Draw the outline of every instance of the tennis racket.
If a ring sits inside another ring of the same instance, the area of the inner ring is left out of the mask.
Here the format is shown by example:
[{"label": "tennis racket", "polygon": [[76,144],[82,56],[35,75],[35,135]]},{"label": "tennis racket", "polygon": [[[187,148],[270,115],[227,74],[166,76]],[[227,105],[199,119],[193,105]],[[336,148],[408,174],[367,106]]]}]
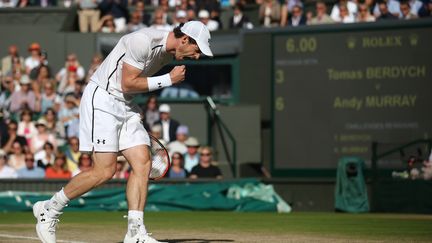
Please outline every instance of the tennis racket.
[{"label": "tennis racket", "polygon": [[168,171],[171,165],[171,163],[169,155],[167,150],[162,144],[159,140],[150,134],[149,133],[150,141],[150,145],[149,149],[152,162],[152,167],[150,172],[149,179],[153,180],[157,180],[164,177],[165,175]]}]

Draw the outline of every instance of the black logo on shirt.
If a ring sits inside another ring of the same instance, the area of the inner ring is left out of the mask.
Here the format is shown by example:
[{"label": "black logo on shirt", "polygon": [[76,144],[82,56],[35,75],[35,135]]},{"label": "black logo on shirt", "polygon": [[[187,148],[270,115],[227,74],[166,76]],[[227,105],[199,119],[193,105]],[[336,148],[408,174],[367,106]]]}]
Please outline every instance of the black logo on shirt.
[{"label": "black logo on shirt", "polygon": [[97,139],[97,144],[102,144],[100,143],[105,144],[106,140],[104,139]]}]

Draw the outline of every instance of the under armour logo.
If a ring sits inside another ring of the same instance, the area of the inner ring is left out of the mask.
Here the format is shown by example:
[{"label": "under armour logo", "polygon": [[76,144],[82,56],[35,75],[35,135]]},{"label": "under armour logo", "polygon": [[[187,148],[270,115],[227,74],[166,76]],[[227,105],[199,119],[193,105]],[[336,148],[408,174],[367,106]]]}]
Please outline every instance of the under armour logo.
[{"label": "under armour logo", "polygon": [[97,139],[97,144],[101,144],[99,143],[105,144],[106,139],[105,141],[105,139],[100,140],[102,139]]},{"label": "under armour logo", "polygon": [[44,222],[46,220],[43,218],[42,217],[41,222]]},{"label": "under armour logo", "polygon": [[158,82],[158,88],[162,88],[161,82]]}]

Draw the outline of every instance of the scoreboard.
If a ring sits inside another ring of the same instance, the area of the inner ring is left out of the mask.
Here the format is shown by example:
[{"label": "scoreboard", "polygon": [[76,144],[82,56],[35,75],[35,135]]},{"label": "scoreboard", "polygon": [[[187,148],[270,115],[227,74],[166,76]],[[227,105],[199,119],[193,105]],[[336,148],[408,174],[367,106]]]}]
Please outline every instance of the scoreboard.
[{"label": "scoreboard", "polygon": [[368,28],[355,29],[339,28],[326,30],[321,28],[309,31],[294,31],[277,32],[272,34],[272,73],[273,98],[272,105],[273,135],[273,170],[331,168],[336,168],[339,157],[355,155],[369,160],[371,156],[371,141],[402,143],[423,138],[430,138],[432,131],[432,25],[411,27],[375,28],[372,23]]}]

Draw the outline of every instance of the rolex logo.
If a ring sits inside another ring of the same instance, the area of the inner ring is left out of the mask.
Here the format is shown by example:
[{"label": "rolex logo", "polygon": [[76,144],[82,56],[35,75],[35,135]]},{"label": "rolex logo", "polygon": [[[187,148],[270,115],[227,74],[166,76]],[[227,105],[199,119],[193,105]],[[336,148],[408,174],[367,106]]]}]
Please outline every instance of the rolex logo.
[{"label": "rolex logo", "polygon": [[418,35],[414,34],[413,34],[411,35],[410,35],[409,39],[411,47],[412,46],[416,46],[418,43],[419,39]]},{"label": "rolex logo", "polygon": [[105,141],[105,139],[100,140],[102,139],[97,139],[97,144],[101,144],[99,143],[105,144],[106,139]]},{"label": "rolex logo", "polygon": [[356,45],[356,41],[355,37],[348,37],[347,42],[347,47],[350,49],[354,49]]}]

